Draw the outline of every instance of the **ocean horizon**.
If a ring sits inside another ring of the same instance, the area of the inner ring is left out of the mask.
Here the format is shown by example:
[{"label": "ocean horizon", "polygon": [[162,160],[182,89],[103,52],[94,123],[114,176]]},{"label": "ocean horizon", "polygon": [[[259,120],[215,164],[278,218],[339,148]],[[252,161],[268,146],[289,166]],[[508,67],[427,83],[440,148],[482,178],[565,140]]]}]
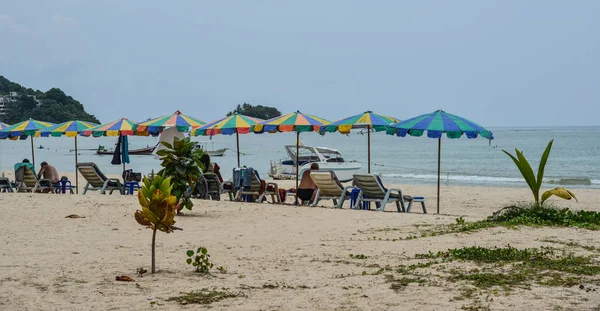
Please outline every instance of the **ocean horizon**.
[{"label": "ocean horizon", "polygon": [[[550,139],[555,139],[545,172],[545,187],[600,188],[600,126],[586,126],[520,127],[490,127],[495,138],[491,142],[484,138],[468,139],[464,136],[459,139],[442,138],[441,163],[441,185],[508,187],[527,187],[518,170],[510,158],[503,153],[502,148],[514,154],[514,148],[522,150],[536,172],[540,157]],[[371,134],[371,172],[381,174],[385,184],[437,184],[437,140],[424,137],[396,137],[379,132]],[[255,168],[266,178],[270,161],[288,158],[283,146],[295,144],[295,133],[278,133],[274,134],[252,134],[240,135],[240,148],[242,165]],[[339,150],[346,161],[357,161],[367,172],[367,136],[354,131],[349,134],[329,133],[322,135],[315,133],[301,133],[300,140],[305,145],[327,147]],[[36,166],[44,160],[55,166],[59,172],[74,172],[74,139],[67,137],[34,138]],[[95,162],[103,172],[110,174],[121,174],[122,166],[109,164],[113,156],[101,156],[94,153],[100,144],[111,150],[116,142],[116,137],[95,138],[78,136],[79,151],[78,162]],[[218,163],[225,178],[230,178],[232,169],[237,165],[235,136],[216,135],[212,137],[192,137],[195,141],[206,142],[208,149],[228,148],[225,156],[211,158]],[[26,158],[31,160],[31,143],[28,139],[20,141],[0,140],[0,170],[8,171],[13,169],[14,164]],[[153,156],[131,156],[131,163],[126,167],[145,174],[160,170],[160,161]],[[155,145],[159,138],[134,136],[129,138],[130,150]]]}]

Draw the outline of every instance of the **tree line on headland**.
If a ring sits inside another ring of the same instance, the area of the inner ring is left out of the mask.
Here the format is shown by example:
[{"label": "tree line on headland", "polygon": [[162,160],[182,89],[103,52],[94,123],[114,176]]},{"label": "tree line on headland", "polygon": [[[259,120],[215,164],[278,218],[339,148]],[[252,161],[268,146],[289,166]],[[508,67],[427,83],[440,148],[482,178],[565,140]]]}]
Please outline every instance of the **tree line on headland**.
[{"label": "tree line on headland", "polygon": [[78,101],[67,95],[60,88],[52,88],[45,92],[24,87],[17,83],[11,81],[0,75],[0,96],[2,96],[5,110],[5,114],[0,115],[0,120],[9,124],[14,124],[31,118],[54,123],[59,123],[71,120],[78,120],[99,123],[98,119],[93,115],[86,112],[82,104]]},{"label": "tree line on headland", "polygon": [[[86,121],[96,123],[100,123],[96,117],[86,112],[83,105],[78,101],[67,95],[60,88],[52,88],[45,92],[24,87],[17,83],[11,81],[0,75],[0,107],[4,104],[4,110],[0,110],[0,121],[9,124],[15,124],[30,118],[55,123],[59,123],[74,120]],[[232,111],[227,113],[227,117],[235,113],[266,120],[279,116],[281,113],[277,108],[259,105],[254,106],[245,102],[243,105],[239,105]]]}]

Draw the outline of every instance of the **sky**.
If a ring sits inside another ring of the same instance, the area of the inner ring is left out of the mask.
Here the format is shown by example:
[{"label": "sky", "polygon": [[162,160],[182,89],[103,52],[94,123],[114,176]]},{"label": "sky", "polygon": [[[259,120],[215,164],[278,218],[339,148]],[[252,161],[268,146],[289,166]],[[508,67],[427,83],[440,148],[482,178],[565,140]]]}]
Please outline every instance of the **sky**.
[{"label": "sky", "polygon": [[198,1],[110,0],[98,1],[76,0],[0,0],[0,75],[25,86],[45,91],[52,87],[60,88],[83,104],[88,112],[107,122],[123,117],[141,121],[172,113],[176,110],[205,121],[217,119],[244,102],[277,107],[283,114],[298,110],[333,121],[369,110],[401,119],[405,119],[440,109],[469,119],[487,127],[512,126],[597,126],[600,109],[600,1],[511,0],[431,1],[278,0]]}]

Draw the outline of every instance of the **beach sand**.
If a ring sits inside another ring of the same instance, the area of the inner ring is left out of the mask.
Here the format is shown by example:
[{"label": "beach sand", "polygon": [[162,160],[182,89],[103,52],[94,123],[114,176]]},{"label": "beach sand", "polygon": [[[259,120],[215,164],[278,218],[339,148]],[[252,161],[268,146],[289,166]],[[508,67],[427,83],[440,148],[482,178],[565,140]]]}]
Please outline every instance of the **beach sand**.
[{"label": "beach sand", "polygon": [[[176,218],[177,226],[184,229],[171,234],[157,233],[157,273],[138,276],[135,270],[141,267],[150,270],[150,245],[152,232],[136,223],[132,215],[139,207],[136,196],[103,195],[93,192],[87,195],[19,194],[0,193],[2,245],[0,255],[0,310],[189,310],[207,307],[217,310],[448,310],[475,306],[512,310],[592,309],[600,304],[598,292],[582,290],[578,287],[549,287],[534,284],[525,288],[513,288],[508,294],[502,289],[469,297],[460,296],[466,283],[452,283],[436,276],[440,272],[433,267],[420,269],[424,278],[431,281],[423,284],[411,283],[394,291],[382,273],[377,275],[378,267],[416,264],[415,254],[434,252],[465,246],[511,246],[521,248],[546,246],[567,247],[547,240],[596,245],[600,239],[600,232],[573,228],[524,227],[513,229],[498,227],[467,234],[462,233],[393,241],[439,225],[452,224],[461,216],[468,221],[481,220],[503,206],[530,200],[529,189],[442,186],[441,214],[435,214],[435,186],[402,185],[406,194],[426,196],[429,214],[423,214],[417,205],[410,214],[395,212],[395,205],[388,205],[387,212],[342,209],[333,210],[331,201],[323,202],[324,207],[317,207],[197,200],[193,209]],[[204,305],[183,305],[167,298],[204,288],[232,293],[239,296]],[[210,277],[197,274],[185,262],[186,250],[207,247],[215,266]],[[600,212],[600,189],[575,189],[579,202],[553,200],[557,205]],[[120,275],[130,276],[135,282],[114,281]],[[570,249],[579,254],[599,254],[581,249]],[[366,259],[351,258],[350,254],[366,255]],[[584,285],[595,289],[598,285],[591,281]],[[64,218],[72,213],[86,218]],[[226,274],[216,270],[218,266],[226,267]],[[293,181],[279,182],[291,186]]]}]

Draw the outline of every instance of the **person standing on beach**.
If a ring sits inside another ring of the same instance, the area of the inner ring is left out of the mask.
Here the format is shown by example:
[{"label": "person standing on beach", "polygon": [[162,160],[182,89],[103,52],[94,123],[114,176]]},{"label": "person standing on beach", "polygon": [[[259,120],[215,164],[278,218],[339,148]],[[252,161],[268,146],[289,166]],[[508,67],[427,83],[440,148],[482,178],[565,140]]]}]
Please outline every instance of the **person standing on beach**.
[{"label": "person standing on beach", "polygon": [[57,183],[60,180],[59,175],[56,169],[45,161],[41,163],[41,168],[38,174],[38,178],[41,178],[50,179],[53,184]]}]

